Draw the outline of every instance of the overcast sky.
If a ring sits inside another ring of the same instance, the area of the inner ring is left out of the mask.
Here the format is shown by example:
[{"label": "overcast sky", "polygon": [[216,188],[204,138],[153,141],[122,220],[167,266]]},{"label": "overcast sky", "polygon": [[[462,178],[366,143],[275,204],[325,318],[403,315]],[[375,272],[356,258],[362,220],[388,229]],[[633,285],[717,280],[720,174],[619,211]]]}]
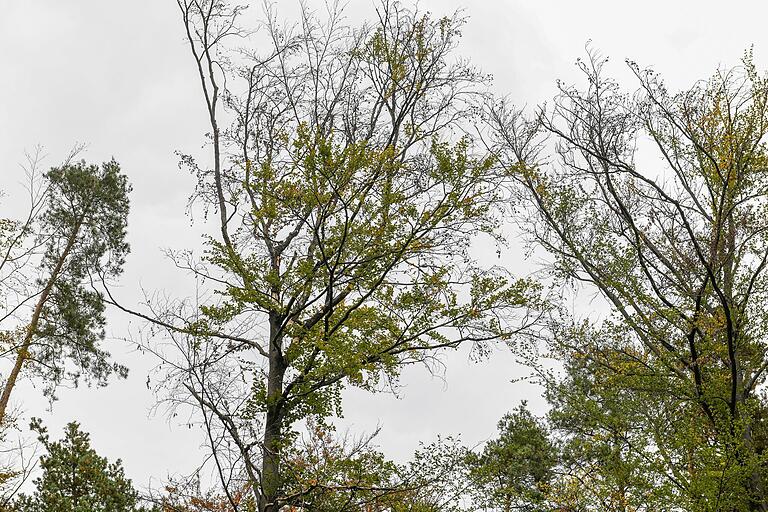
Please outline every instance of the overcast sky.
[{"label": "overcast sky", "polygon": [[[162,258],[162,248],[198,247],[199,226],[192,226],[184,209],[194,181],[178,169],[174,150],[195,151],[201,146],[207,127],[194,67],[183,39],[175,0],[0,0],[0,188],[9,195],[0,201],[0,218],[21,214],[24,151],[43,144],[49,155],[46,165],[57,165],[75,143],[87,143],[84,159],[96,162],[116,157],[134,186],[129,227],[132,251],[119,293],[126,302],[138,301],[141,286],[179,296],[189,293],[189,281]],[[553,96],[556,80],[576,81],[575,59],[583,54],[586,41],[612,59],[610,70],[623,77],[625,57],[659,70],[673,90],[709,76],[719,66],[736,66],[745,49],[754,44],[757,65],[763,69],[768,55],[764,23],[767,11],[756,2],[650,1],[639,2],[595,1],[432,0],[419,2],[422,9],[440,15],[461,7],[469,17],[460,51],[495,79],[494,89],[519,104],[534,105]],[[358,432],[382,426],[379,444],[388,455],[403,459],[423,440],[429,441],[439,434],[460,434],[466,443],[474,444],[490,438],[501,415],[525,399],[540,413],[545,407],[533,386],[509,382],[521,374],[509,354],[500,349],[488,362],[471,363],[464,351],[445,358],[446,373],[438,379],[417,368],[406,370],[399,398],[387,394],[346,393],[342,425]],[[98,452],[111,458],[122,458],[128,475],[140,486],[171,473],[191,470],[199,460],[200,433],[150,410],[155,399],[144,384],[154,362],[119,340],[129,332],[128,318],[111,312],[108,349],[131,369],[130,377],[102,389],[62,390],[52,409],[28,383],[16,390],[14,400],[27,414],[42,417],[57,437],[64,423],[76,418],[91,435]],[[372,13],[371,0],[351,0],[347,12],[352,23]],[[513,246],[502,258],[521,276],[533,268],[531,263],[520,264],[520,250]],[[297,0],[278,0],[278,12],[295,13]]]}]

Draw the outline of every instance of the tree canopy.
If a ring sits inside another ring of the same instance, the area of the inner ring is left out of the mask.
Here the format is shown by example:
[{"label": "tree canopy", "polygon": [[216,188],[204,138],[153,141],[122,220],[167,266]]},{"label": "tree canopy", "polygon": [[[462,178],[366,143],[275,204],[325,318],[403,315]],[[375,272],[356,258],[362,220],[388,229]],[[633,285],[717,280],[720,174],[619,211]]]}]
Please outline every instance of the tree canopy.
[{"label": "tree canopy", "polygon": [[[602,509],[765,510],[765,399],[761,391],[767,362],[764,314],[768,252],[766,233],[766,131],[768,127],[768,84],[747,54],[741,67],[717,72],[712,78],[672,95],[657,74],[628,63],[640,86],[636,94],[627,94],[604,73],[605,60],[593,53],[580,65],[589,85],[583,90],[563,85],[551,109],[542,111],[537,120],[543,132],[556,141],[557,159],[541,159],[541,143],[529,135],[538,128],[511,110],[494,110],[498,150],[537,213],[527,228],[533,239],[553,255],[551,275],[562,283],[586,283],[599,291],[610,312],[600,321],[582,321],[565,311],[550,329],[553,354],[565,362],[568,376],[550,389],[558,407],[553,414],[568,434],[583,478],[609,490],[595,492],[595,506]],[[649,166],[638,156],[641,150],[656,151],[662,165]]]}]

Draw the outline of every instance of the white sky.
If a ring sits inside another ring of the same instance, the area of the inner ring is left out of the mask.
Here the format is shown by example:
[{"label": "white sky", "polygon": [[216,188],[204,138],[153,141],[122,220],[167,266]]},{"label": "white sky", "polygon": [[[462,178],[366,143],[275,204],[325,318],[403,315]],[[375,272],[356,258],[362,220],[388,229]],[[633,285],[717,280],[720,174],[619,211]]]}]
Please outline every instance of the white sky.
[{"label": "white sky", "polygon": [[[189,293],[189,280],[162,258],[161,248],[199,247],[198,230],[185,215],[185,203],[194,183],[178,169],[174,150],[197,151],[207,128],[194,67],[182,37],[182,27],[174,0],[0,0],[0,188],[10,196],[0,200],[0,218],[20,213],[23,174],[18,166],[25,151],[40,143],[48,149],[48,166],[57,164],[77,141],[89,144],[84,158],[97,163],[115,156],[134,186],[129,230],[132,249],[120,292],[126,302],[138,301],[140,286],[180,296]],[[718,65],[733,66],[752,43],[759,67],[765,63],[768,44],[764,23],[768,9],[757,2],[654,1],[636,2],[602,1],[422,0],[421,8],[439,15],[463,6],[470,19],[464,31],[462,53],[495,78],[495,91],[509,95],[515,103],[533,105],[552,97],[556,79],[577,80],[574,63],[587,41],[612,59],[611,72],[624,77],[624,57],[659,70],[673,90],[709,76]],[[437,434],[460,434],[467,444],[482,442],[493,434],[498,418],[526,398],[537,412],[545,409],[534,387],[509,382],[520,373],[507,353],[501,349],[488,362],[470,363],[465,352],[447,357],[445,378],[433,378],[417,367],[406,371],[400,397],[347,392],[343,425],[358,431],[383,427],[378,443],[388,455],[403,460],[421,441],[432,441]],[[140,486],[171,473],[189,470],[199,461],[199,432],[149,412],[155,400],[144,384],[153,362],[115,338],[107,346],[116,359],[131,366],[130,377],[102,389],[62,390],[52,410],[28,384],[17,389],[14,400],[27,414],[42,417],[56,437],[65,423],[76,418],[91,435],[97,451],[110,458],[122,458],[128,475]],[[350,0],[348,12],[352,22],[372,12],[372,0]],[[128,334],[128,318],[112,312],[108,332],[117,339]],[[521,275],[534,267],[520,261],[520,251],[514,247],[501,261]],[[277,0],[278,11],[295,12],[297,0]]]}]

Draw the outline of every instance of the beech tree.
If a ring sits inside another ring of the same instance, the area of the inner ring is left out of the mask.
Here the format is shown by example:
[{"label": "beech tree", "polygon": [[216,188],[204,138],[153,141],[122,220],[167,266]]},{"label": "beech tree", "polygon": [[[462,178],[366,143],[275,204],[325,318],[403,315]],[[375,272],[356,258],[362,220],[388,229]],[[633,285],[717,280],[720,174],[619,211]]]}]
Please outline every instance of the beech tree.
[{"label": "beech tree", "polygon": [[[300,471],[288,454],[295,446],[299,425],[310,417],[320,422],[341,411],[340,393],[346,384],[373,390],[395,381],[403,364],[428,364],[436,352],[472,342],[481,351],[486,342],[509,338],[534,317],[526,317],[537,288],[528,281],[515,281],[505,270],[480,268],[469,255],[470,243],[478,234],[500,242],[496,205],[500,198],[499,179],[490,160],[473,155],[473,141],[460,130],[474,119],[486,78],[454,54],[463,21],[458,15],[434,18],[394,3],[380,3],[374,23],[349,28],[334,4],[323,21],[304,8],[298,27],[281,26],[271,10],[256,37],[239,25],[243,9],[220,1],[177,1],[202,90],[204,111],[210,126],[205,160],[182,154],[182,165],[197,174],[199,184],[193,199],[215,213],[216,234],[206,238],[203,258],[184,251],[172,254],[176,264],[192,273],[207,290],[193,301],[162,303],[152,299],[149,313],[135,312],[165,331],[168,341],[148,346],[163,360],[160,384],[171,407],[192,406],[208,437],[212,463],[232,507],[239,510],[234,493],[244,483],[259,512],[273,512],[301,504],[312,487],[293,491],[288,484]],[[261,34],[261,51],[228,49],[227,43],[244,45]]]},{"label": "beech tree", "polygon": [[[599,291],[611,312],[596,321],[571,320],[572,314],[562,316],[552,328],[552,353],[577,370],[570,391],[583,390],[581,405],[588,404],[594,414],[582,414],[584,430],[570,435],[610,447],[604,440],[614,438],[616,470],[614,492],[626,494],[611,510],[767,510],[765,397],[762,391],[768,366],[765,310],[768,299],[767,185],[768,80],[758,73],[748,53],[740,68],[718,71],[713,77],[677,94],[670,93],[656,73],[628,63],[640,86],[635,94],[627,94],[605,74],[604,60],[594,54],[579,64],[587,80],[584,90],[562,84],[554,104],[531,123],[513,109],[493,108],[497,153],[512,177],[519,183],[533,210],[527,227],[532,239],[553,254],[552,272],[558,283],[582,283]],[[649,505],[644,488],[662,485],[668,492]],[[573,414],[579,398],[572,393],[565,402]],[[536,136],[539,127],[552,138],[544,142]],[[577,415],[565,419],[575,428]],[[555,147],[554,158],[542,151]],[[644,157],[655,150],[656,161]]]}]

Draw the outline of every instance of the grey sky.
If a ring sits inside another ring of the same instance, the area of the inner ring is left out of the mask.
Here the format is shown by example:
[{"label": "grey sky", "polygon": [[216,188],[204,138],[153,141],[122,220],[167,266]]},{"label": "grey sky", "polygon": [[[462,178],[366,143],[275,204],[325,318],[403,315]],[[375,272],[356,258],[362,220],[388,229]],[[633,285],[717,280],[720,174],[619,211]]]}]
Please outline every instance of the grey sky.
[{"label": "grey sky", "polygon": [[[193,188],[192,178],[178,170],[174,150],[194,151],[202,145],[206,124],[194,68],[182,37],[182,29],[174,0],[0,0],[0,188],[10,195],[0,202],[0,217],[13,216],[23,204],[20,167],[24,152],[41,143],[47,148],[49,166],[58,163],[76,141],[89,144],[84,159],[98,162],[115,156],[134,185],[129,234],[133,250],[119,293],[127,303],[138,301],[140,286],[182,296],[190,292],[189,281],[162,257],[161,248],[197,247],[199,230],[185,214],[186,200]],[[421,8],[440,15],[461,6],[470,18],[464,33],[462,53],[495,78],[494,89],[519,104],[533,105],[553,96],[556,79],[577,80],[573,61],[583,54],[586,41],[612,59],[611,71],[626,77],[623,62],[625,56],[660,71],[673,90],[708,76],[719,65],[736,65],[744,50],[754,43],[757,64],[763,69],[768,50],[764,25],[766,9],[755,2],[650,1],[642,2],[595,1],[433,0],[420,2]],[[509,382],[521,373],[502,349],[488,361],[474,364],[463,351],[446,358],[445,379],[433,378],[417,367],[405,372],[400,398],[352,391],[346,395],[344,426],[370,431],[381,423],[380,446],[393,457],[404,458],[423,440],[430,441],[438,434],[460,434],[471,445],[490,437],[500,416],[526,398],[541,412],[543,405],[534,387]],[[28,415],[42,416],[55,434],[65,422],[77,418],[91,434],[97,450],[111,458],[122,457],[128,474],[140,485],[171,472],[190,470],[198,460],[199,431],[188,429],[179,418],[169,421],[161,414],[148,418],[154,400],[144,383],[154,361],[131,350],[127,344],[115,339],[108,344],[115,358],[131,366],[130,378],[103,389],[62,390],[51,412],[44,400],[26,383],[14,397]],[[372,12],[371,0],[350,0],[348,14],[353,22]],[[117,339],[128,334],[128,318],[112,313],[108,332]],[[520,264],[520,251],[513,247],[502,260],[520,275],[531,270],[531,264]],[[295,12],[296,0],[278,0],[278,11]]]}]

